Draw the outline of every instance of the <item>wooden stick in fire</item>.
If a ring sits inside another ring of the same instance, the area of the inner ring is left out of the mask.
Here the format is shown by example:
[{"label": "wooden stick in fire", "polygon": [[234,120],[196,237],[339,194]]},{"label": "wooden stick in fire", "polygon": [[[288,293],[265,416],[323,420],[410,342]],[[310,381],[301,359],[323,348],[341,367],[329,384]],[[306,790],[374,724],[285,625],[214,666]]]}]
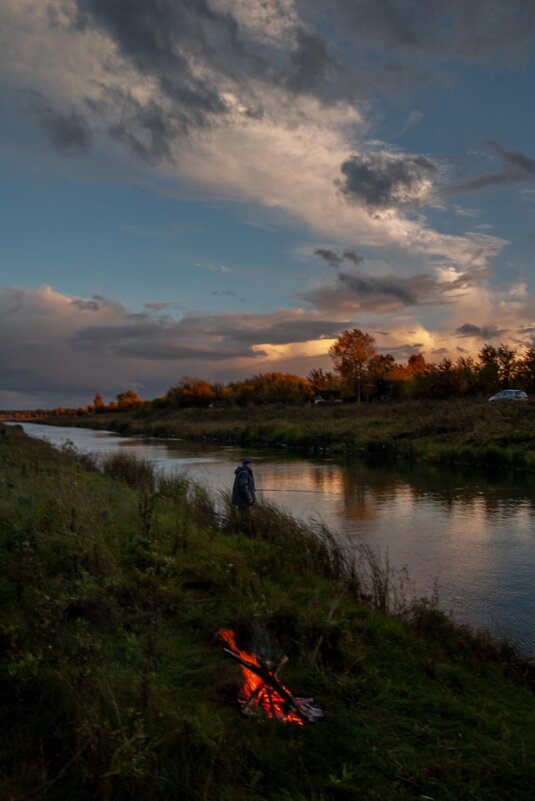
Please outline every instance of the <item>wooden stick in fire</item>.
[{"label": "wooden stick in fire", "polygon": [[282,698],[302,720],[307,720],[301,711],[290,694],[277,679],[273,673],[244,659],[233,651],[228,648],[223,649],[243,666],[260,677],[263,681],[277,692]]},{"label": "wooden stick in fire", "polygon": [[[262,681],[251,695],[247,701],[244,705],[242,711],[247,713],[252,706],[253,706],[259,695],[266,685],[264,681]],[[277,664],[273,672],[273,676],[277,676],[282,667],[286,664],[288,660],[288,656],[283,655]]]}]

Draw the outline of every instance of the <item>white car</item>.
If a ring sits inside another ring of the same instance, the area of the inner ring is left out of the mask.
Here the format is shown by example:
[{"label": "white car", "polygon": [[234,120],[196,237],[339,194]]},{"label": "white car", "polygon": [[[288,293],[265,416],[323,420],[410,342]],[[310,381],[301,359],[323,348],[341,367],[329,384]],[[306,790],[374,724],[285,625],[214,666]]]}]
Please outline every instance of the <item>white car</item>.
[{"label": "white car", "polygon": [[489,398],[489,402],[502,401],[527,401],[528,397],[526,393],[521,390],[507,389],[501,391]]}]

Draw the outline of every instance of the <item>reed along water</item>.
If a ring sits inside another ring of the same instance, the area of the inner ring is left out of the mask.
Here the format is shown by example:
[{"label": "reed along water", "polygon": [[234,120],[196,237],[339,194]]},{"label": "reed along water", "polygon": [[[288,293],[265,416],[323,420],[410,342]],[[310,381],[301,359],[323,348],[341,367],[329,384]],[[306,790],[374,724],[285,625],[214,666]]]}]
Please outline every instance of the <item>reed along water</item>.
[{"label": "reed along water", "polygon": [[343,459],[322,459],[263,451],[243,451],[238,448],[198,444],[174,439],[145,439],[121,437],[112,433],[72,427],[65,428],[26,423],[22,425],[27,434],[44,438],[57,446],[69,441],[81,452],[101,453],[126,452],[155,464],[159,469],[170,472],[183,471],[187,477],[198,481],[214,493],[231,489],[234,469],[244,456],[253,456],[259,498],[279,505],[301,519],[323,521],[350,551],[362,543],[372,547],[383,560],[387,558],[407,598],[438,596],[438,605],[457,620],[509,639],[525,654],[535,658],[535,477],[529,473],[448,468],[425,465],[369,464],[354,457]]}]

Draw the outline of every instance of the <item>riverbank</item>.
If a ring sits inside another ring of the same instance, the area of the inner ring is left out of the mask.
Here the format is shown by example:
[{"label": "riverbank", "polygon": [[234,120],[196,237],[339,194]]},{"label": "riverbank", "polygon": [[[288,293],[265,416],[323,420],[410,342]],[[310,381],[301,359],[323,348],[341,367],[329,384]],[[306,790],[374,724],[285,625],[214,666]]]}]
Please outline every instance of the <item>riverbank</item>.
[{"label": "riverbank", "polygon": [[535,403],[489,403],[483,400],[456,400],[410,401],[369,404],[340,404],[292,407],[252,407],[205,409],[145,409],[127,412],[98,414],[85,417],[50,417],[43,422],[60,425],[79,425],[111,430],[132,436],[177,437],[250,447],[277,447],[301,449],[308,452],[363,455],[372,458],[409,459],[439,463],[480,466],[500,466],[535,470]]},{"label": "riverbank", "polygon": [[[217,517],[210,498],[182,478],[156,480],[149,465],[116,456],[101,465],[103,472],[67,445],[59,452],[13,428],[0,435],[0,532],[2,545],[0,635],[4,731],[2,737],[2,797],[46,799],[200,799],[294,801],[358,798],[369,801],[417,799],[516,799],[529,797],[535,777],[535,739],[532,728],[535,706],[533,670],[508,649],[452,625],[445,616],[425,604],[388,614],[388,572],[367,553],[351,575],[334,544],[270,507],[258,507],[249,527],[238,525],[229,508]],[[284,653],[290,657],[281,677],[294,694],[314,697],[328,712],[324,722],[300,726],[240,715],[235,701],[240,668],[225,655],[215,635],[220,628],[234,628],[244,646],[277,660]]]}]

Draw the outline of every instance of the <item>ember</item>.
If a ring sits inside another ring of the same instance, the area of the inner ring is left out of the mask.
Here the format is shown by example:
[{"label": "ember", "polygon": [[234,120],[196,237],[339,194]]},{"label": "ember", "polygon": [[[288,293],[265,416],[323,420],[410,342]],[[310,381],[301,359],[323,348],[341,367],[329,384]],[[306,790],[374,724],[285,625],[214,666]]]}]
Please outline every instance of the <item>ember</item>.
[{"label": "ember", "polygon": [[285,656],[274,669],[259,659],[255,653],[251,654],[241,650],[237,647],[233,630],[219,630],[218,635],[229,647],[224,650],[241,664],[244,679],[244,683],[240,689],[239,700],[242,711],[247,714],[251,714],[258,709],[262,709],[268,718],[272,718],[288,723],[302,725],[306,722],[315,722],[324,717],[324,711],[314,703],[313,699],[294,697],[278,678],[277,673],[288,660]]}]

